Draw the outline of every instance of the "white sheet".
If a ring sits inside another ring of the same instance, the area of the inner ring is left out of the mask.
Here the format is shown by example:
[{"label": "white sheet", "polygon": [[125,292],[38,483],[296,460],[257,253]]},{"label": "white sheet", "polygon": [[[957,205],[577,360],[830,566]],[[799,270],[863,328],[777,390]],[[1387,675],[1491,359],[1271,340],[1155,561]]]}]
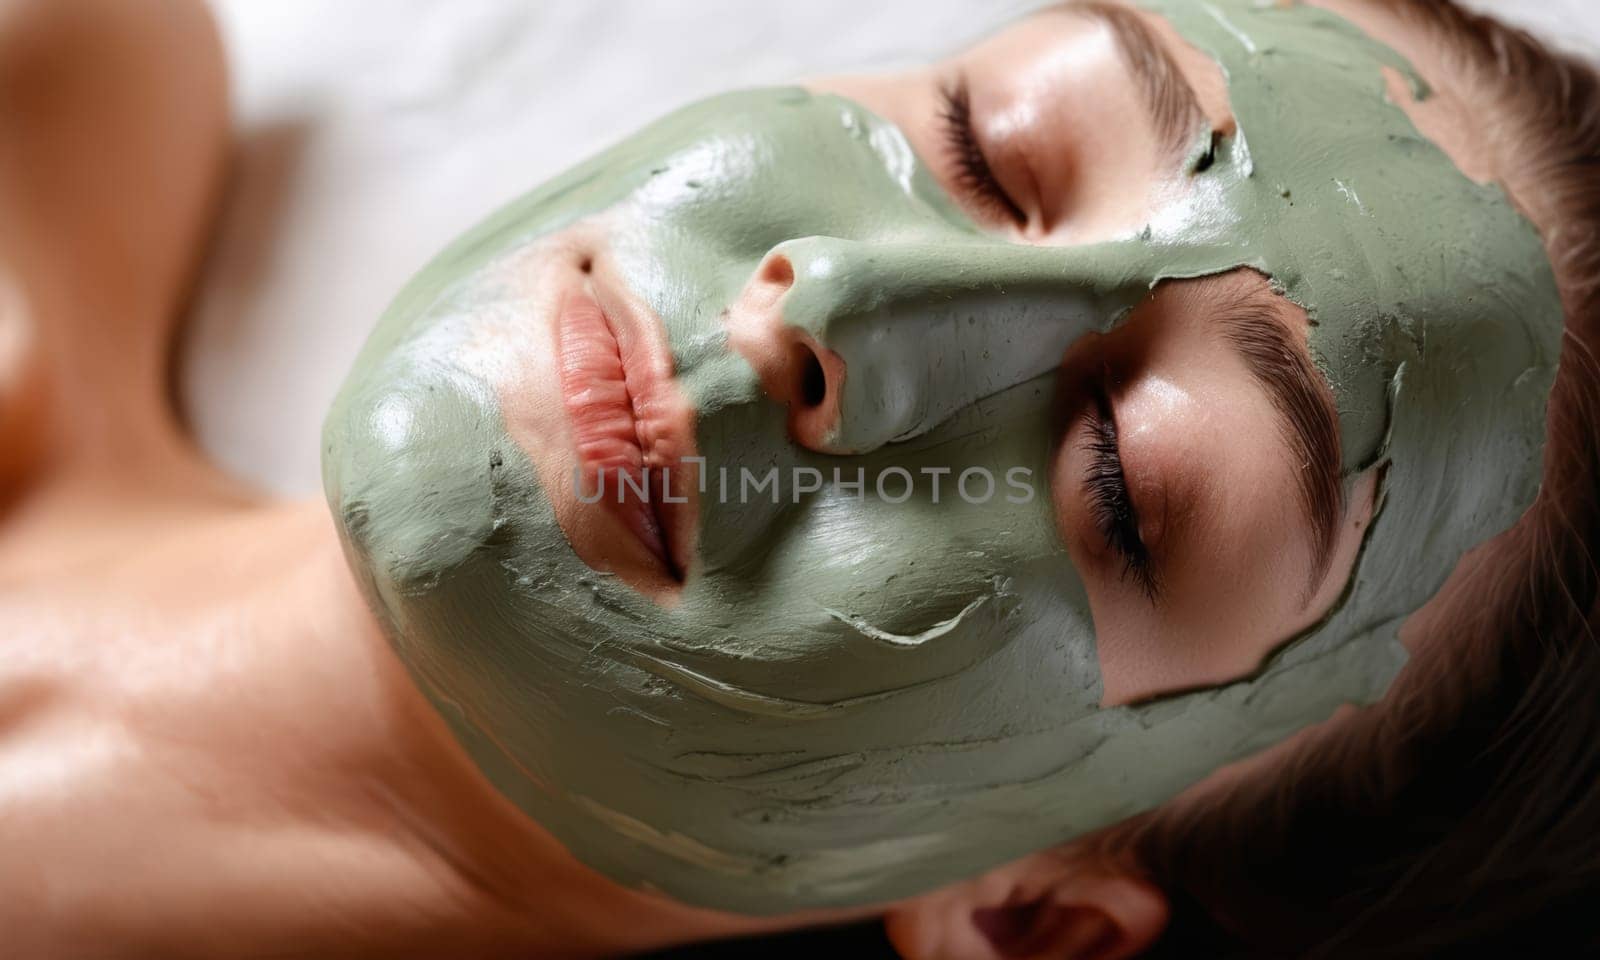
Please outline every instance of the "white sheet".
[{"label": "white sheet", "polygon": [[[716,91],[829,72],[915,62],[943,54],[1041,2],[1036,0],[814,0],[801,4],[722,0],[338,0],[216,0],[231,63],[240,148],[228,204],[187,335],[180,384],[185,410],[204,448],[229,468],[280,494],[303,495],[318,490],[320,421],[359,345],[392,295],[443,243],[513,196],[682,102]],[[1582,46],[1600,43],[1600,5],[1591,0],[1482,0],[1475,4]]]}]

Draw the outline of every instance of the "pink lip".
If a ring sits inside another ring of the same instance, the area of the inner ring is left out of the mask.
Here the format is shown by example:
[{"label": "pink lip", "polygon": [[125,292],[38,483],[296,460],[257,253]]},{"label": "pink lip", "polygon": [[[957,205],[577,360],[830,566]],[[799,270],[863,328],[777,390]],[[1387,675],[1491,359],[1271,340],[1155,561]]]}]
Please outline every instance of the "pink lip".
[{"label": "pink lip", "polygon": [[[642,591],[659,594],[681,583],[691,559],[699,475],[695,464],[683,462],[693,455],[693,411],[678,391],[664,331],[655,319],[623,297],[606,297],[600,284],[586,284],[562,301],[556,323],[561,397],[571,428],[582,489],[573,491],[578,513],[604,511],[644,548],[645,557],[607,541],[619,534],[610,523],[575,522],[565,531],[578,554],[589,566],[610,571]],[[583,503],[601,492],[598,502]]]}]

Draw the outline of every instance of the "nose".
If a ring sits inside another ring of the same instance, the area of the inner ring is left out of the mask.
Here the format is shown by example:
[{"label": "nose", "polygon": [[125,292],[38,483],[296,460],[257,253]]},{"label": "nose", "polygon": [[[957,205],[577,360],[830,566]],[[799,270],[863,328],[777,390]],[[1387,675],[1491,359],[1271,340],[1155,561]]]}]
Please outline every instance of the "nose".
[{"label": "nose", "polygon": [[788,405],[790,430],[797,443],[824,454],[860,454],[923,434],[968,405],[1053,370],[1076,338],[1108,328],[1148,290],[1147,245],[1116,243],[1069,249],[994,243],[889,243],[810,237],[781,243],[766,254],[728,315],[730,342],[755,368],[769,397]]}]

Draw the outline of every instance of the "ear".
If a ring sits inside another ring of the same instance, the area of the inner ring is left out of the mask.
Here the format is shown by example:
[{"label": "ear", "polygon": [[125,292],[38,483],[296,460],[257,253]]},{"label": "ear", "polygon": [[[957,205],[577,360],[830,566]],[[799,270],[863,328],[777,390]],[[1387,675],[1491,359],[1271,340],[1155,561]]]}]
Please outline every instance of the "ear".
[{"label": "ear", "polygon": [[886,914],[886,932],[905,960],[1123,960],[1139,955],[1157,941],[1168,923],[1168,905],[1164,893],[1126,869],[1049,851],[998,869],[975,880],[904,903]]}]

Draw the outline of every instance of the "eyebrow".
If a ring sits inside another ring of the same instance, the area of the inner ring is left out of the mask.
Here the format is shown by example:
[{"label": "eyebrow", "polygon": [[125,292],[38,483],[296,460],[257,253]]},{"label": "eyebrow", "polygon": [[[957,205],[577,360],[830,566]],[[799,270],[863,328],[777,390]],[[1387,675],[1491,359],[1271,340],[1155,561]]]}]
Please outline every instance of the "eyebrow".
[{"label": "eyebrow", "polygon": [[1332,393],[1302,343],[1297,342],[1283,318],[1287,301],[1262,283],[1239,283],[1232,289],[1230,298],[1211,308],[1219,311],[1225,337],[1267,395],[1278,416],[1282,437],[1289,448],[1300,504],[1313,532],[1314,562],[1311,581],[1312,591],[1324,579],[1330,566],[1343,510],[1342,459],[1337,411]]},{"label": "eyebrow", "polygon": [[1207,120],[1197,96],[1172,54],[1138,13],[1122,4],[1100,0],[1083,0],[1065,4],[1058,9],[1080,15],[1108,29],[1121,57],[1141,90],[1159,141],[1168,155],[1183,156],[1193,144],[1197,128]]}]

